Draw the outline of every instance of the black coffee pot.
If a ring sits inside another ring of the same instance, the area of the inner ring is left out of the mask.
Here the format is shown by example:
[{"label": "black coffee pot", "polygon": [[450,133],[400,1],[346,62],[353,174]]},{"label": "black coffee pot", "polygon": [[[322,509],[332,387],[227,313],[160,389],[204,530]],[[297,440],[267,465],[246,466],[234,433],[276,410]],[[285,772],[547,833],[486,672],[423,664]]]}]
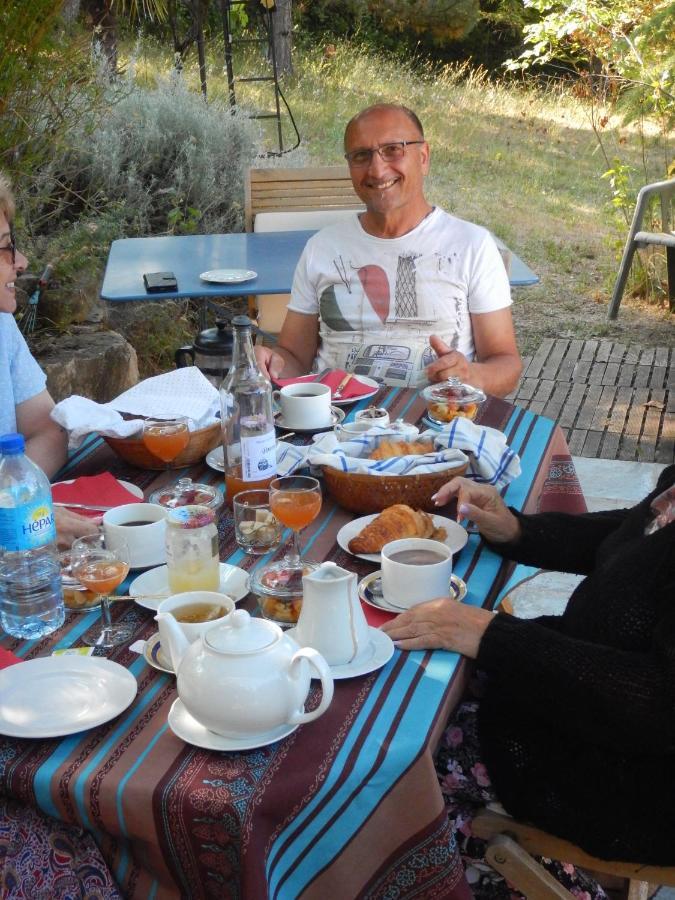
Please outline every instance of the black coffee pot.
[{"label": "black coffee pot", "polygon": [[215,387],[219,388],[222,380],[231,367],[233,342],[232,329],[229,322],[217,319],[215,328],[206,329],[200,332],[195,339],[193,345],[179,348],[175,353],[175,363],[177,368],[193,365],[197,366]]}]

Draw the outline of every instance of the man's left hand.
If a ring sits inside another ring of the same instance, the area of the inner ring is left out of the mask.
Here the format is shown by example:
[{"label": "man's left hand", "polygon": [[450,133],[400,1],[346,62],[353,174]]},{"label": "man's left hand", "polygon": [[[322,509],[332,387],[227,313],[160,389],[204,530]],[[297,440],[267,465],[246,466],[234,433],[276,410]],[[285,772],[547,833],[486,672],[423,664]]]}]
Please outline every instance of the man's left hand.
[{"label": "man's left hand", "polygon": [[429,342],[431,347],[436,353],[439,358],[429,365],[425,371],[430,382],[437,382],[446,380],[451,377],[456,377],[463,382],[468,382],[470,374],[470,363],[462,353],[449,347],[438,335],[431,335]]}]

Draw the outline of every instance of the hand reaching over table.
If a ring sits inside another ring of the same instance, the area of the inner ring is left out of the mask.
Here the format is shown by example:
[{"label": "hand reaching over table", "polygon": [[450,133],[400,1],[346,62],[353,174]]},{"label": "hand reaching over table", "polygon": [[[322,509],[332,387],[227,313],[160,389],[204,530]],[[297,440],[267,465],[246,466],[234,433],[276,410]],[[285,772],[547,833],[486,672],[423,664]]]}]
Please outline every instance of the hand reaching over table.
[{"label": "hand reaching over table", "polygon": [[55,507],[54,511],[57,534],[57,544],[60,550],[70,548],[74,540],[79,537],[96,533],[103,517],[85,517],[63,507]]},{"label": "hand reaching over table", "polygon": [[445,484],[432,498],[437,506],[443,506],[455,498],[457,499],[458,518],[467,518],[476,523],[481,534],[489,541],[496,543],[514,542],[519,539],[521,531],[519,521],[507,507],[498,491],[491,485],[480,484],[462,477],[456,477]]},{"label": "hand reaching over table", "polygon": [[493,614],[486,610],[468,605],[463,605],[447,598],[439,598],[415,606],[381,626],[381,630],[388,634],[400,649],[406,650],[427,649],[443,649],[452,650],[471,658],[477,658],[479,645],[484,632],[492,620]]}]

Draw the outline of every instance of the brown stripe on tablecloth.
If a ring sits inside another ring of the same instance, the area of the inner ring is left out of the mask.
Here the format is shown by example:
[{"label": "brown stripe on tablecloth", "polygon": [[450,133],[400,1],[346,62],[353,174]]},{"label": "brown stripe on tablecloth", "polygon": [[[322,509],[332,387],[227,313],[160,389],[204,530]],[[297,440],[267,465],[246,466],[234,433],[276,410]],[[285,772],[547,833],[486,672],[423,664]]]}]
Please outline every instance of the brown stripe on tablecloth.
[{"label": "brown stripe on tablecloth", "polygon": [[[378,717],[389,690],[385,688],[381,691],[377,702],[364,723],[345,762],[342,772],[334,785],[323,797],[312,813],[313,818],[324,808],[347,779],[353,770],[361,750],[369,738],[370,724]],[[391,721],[385,738],[382,742],[368,772],[362,777],[362,782],[366,782],[372,778],[383,763],[392,740],[397,731],[404,713],[422,677],[431,656],[431,652],[426,652],[414,676],[411,680],[395,715]],[[352,802],[362,788],[358,785],[316,834],[316,839],[320,838],[340,816]],[[394,684],[403,660],[399,657],[387,676],[386,685]],[[296,835],[292,832],[279,850],[280,854]],[[309,846],[296,857],[298,862],[304,858],[311,848]],[[283,876],[278,882],[277,891],[281,890],[287,876]],[[309,819],[300,828],[304,827]]]}]

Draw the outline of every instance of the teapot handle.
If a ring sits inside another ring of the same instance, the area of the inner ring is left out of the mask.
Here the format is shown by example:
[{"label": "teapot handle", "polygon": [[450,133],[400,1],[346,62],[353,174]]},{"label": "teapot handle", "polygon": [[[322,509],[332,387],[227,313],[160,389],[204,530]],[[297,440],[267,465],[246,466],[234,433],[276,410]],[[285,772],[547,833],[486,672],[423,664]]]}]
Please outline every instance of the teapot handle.
[{"label": "teapot handle", "polygon": [[288,719],[288,724],[301,724],[309,722],[321,716],[326,710],[332,701],[334,690],[333,678],[328,665],[322,655],[312,648],[304,647],[294,653],[291,662],[291,669],[296,665],[296,661],[304,657],[315,670],[320,678],[322,687],[322,698],[318,707],[310,712],[295,711]]},{"label": "teapot handle", "polygon": [[[194,364],[195,355],[194,354],[194,349],[190,346],[185,346],[176,350],[174,356],[176,368],[186,367]],[[187,362],[189,358],[190,362]]]}]

